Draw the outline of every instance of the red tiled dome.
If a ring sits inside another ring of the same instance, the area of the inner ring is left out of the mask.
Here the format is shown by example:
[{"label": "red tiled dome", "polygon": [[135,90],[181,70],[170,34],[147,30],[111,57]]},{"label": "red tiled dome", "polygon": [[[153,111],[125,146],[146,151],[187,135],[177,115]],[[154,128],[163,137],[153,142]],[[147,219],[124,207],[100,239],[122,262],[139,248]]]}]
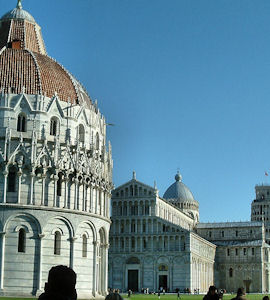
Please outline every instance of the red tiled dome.
[{"label": "red tiled dome", "polygon": [[13,14],[6,14],[0,21],[0,89],[6,93],[10,92],[15,94],[21,93],[23,89],[26,94],[41,94],[50,97],[57,93],[58,97],[63,101],[80,104],[85,103],[89,105],[91,102],[90,98],[85,90],[77,80],[62,66],[54,60],[47,56],[47,55],[40,28],[33,18],[30,21],[27,13],[17,6],[12,12],[16,10]]}]

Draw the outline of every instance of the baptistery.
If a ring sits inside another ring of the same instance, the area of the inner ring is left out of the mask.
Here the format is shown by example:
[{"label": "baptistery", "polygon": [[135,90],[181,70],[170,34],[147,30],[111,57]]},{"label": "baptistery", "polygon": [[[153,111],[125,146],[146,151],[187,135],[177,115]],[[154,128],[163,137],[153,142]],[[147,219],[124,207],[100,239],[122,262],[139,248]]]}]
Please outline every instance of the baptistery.
[{"label": "baptistery", "polygon": [[17,7],[4,15],[0,20],[0,177],[0,295],[36,295],[43,291],[49,270],[52,266],[62,264],[72,267],[77,274],[77,288],[78,298],[98,298],[106,295],[107,285],[107,265],[110,199],[112,186],[112,167],[111,146],[106,141],[106,123],[105,119],[80,82],[57,61],[48,56],[39,25],[31,15],[22,8],[21,0],[18,0]]}]

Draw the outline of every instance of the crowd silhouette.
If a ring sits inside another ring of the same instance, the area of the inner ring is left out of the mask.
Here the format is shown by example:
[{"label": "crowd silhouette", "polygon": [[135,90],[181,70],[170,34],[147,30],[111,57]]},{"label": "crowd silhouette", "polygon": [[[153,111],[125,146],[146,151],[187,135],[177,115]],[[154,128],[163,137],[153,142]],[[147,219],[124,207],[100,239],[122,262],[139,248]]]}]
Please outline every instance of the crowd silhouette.
[{"label": "crowd silhouette", "polygon": [[[38,299],[41,300],[77,300],[76,283],[76,274],[71,268],[62,265],[58,265],[50,269],[48,276],[48,280],[45,284],[44,293],[41,294]],[[207,293],[203,298],[203,300],[218,300],[223,298],[223,290],[218,291],[216,287],[212,285],[209,289]],[[106,300],[123,300],[123,297],[120,295],[119,290],[109,290],[109,292],[105,299]],[[230,300],[247,300],[245,290],[242,286],[237,291],[236,297],[235,297]],[[177,299],[180,300],[181,298],[180,293],[178,288],[177,293]],[[128,293],[128,297],[131,297],[132,292],[129,288]],[[262,298],[262,300],[269,300],[269,298],[267,295]],[[157,295],[160,300],[160,290],[158,290]]]}]

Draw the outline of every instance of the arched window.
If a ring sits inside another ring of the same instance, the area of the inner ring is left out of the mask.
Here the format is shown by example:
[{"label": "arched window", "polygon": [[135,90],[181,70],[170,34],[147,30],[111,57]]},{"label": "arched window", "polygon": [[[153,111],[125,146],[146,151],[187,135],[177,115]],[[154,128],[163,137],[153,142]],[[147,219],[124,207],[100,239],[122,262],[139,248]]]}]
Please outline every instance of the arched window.
[{"label": "arched window", "polygon": [[233,269],[231,267],[229,270],[229,277],[233,277]]},{"label": "arched window", "polygon": [[160,266],[159,264],[158,270],[161,271],[168,271],[168,266],[163,264],[161,264]]},{"label": "arched window", "polygon": [[82,257],[87,257],[87,236],[84,234],[82,237]]},{"label": "arched window", "polygon": [[85,141],[85,130],[83,125],[81,123],[79,126],[79,133],[78,131],[79,137],[79,141],[80,143],[84,143]]},{"label": "arched window", "polygon": [[26,132],[26,116],[22,113],[21,112],[18,116],[17,121],[17,131],[20,132]]},{"label": "arched window", "polygon": [[18,252],[23,252],[23,253],[25,252],[26,244],[26,233],[25,229],[21,228],[19,231],[18,240]]},{"label": "arched window", "polygon": [[62,192],[62,177],[63,177],[62,173],[60,173],[58,174],[57,187],[57,196],[61,196]]},{"label": "arched window", "polygon": [[97,131],[96,136],[96,150],[99,150],[100,146],[99,145],[99,135]]},{"label": "arched window", "polygon": [[61,233],[58,231],[57,230],[54,234],[54,254],[56,255],[60,255],[61,245]]},{"label": "arched window", "polygon": [[130,258],[126,260],[126,264],[140,264],[140,260],[136,257],[130,257]]},{"label": "arched window", "polygon": [[16,191],[15,187],[16,189],[16,171],[15,169],[11,169],[9,170],[8,179],[7,177],[8,181],[7,183],[8,187],[7,191],[10,192],[14,192]]},{"label": "arched window", "polygon": [[53,117],[50,122],[50,135],[56,136],[58,131],[58,122],[57,118]]}]

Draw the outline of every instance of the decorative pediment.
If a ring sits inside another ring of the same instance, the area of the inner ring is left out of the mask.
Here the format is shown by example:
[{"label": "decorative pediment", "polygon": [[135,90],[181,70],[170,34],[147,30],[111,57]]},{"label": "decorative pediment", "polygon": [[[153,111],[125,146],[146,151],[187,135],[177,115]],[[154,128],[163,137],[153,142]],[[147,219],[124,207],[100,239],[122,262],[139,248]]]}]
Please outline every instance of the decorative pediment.
[{"label": "decorative pediment", "polygon": [[51,100],[51,101],[48,106],[47,111],[48,113],[61,116],[62,118],[64,117],[64,113],[63,111],[57,95],[55,95]]},{"label": "decorative pediment", "polygon": [[90,125],[90,121],[86,113],[85,107],[81,107],[77,114],[76,118],[78,121],[79,122],[84,123],[82,124]]},{"label": "decorative pediment", "polygon": [[22,139],[20,142],[13,152],[9,157],[8,160],[8,164],[14,163],[16,162],[23,165],[24,164],[29,161],[29,154],[28,154],[26,149],[24,145]]},{"label": "decorative pediment", "polygon": [[14,108],[15,111],[19,110],[25,112],[31,113],[33,110],[33,108],[26,95],[24,94],[22,94],[18,100]]},{"label": "decorative pediment", "polygon": [[35,163],[36,166],[44,166],[48,167],[50,166],[54,166],[54,162],[51,156],[50,152],[48,148],[47,143],[44,143],[44,145],[42,149],[38,155],[37,156]]},{"label": "decorative pediment", "polygon": [[58,167],[61,169],[66,170],[72,169],[70,168],[76,169],[73,157],[69,147],[67,146],[63,152],[61,153],[61,157],[58,163]]},{"label": "decorative pediment", "polygon": [[[148,191],[147,195],[148,195],[150,190],[152,192],[152,196],[153,194],[154,196],[155,188],[145,184],[135,179],[132,179],[126,183],[116,188],[113,192],[115,193],[121,190],[125,190],[126,188],[130,188],[130,186],[136,186],[139,192],[140,188],[143,192],[144,190]],[[144,191],[143,194],[141,196],[145,195],[144,194]]]}]

